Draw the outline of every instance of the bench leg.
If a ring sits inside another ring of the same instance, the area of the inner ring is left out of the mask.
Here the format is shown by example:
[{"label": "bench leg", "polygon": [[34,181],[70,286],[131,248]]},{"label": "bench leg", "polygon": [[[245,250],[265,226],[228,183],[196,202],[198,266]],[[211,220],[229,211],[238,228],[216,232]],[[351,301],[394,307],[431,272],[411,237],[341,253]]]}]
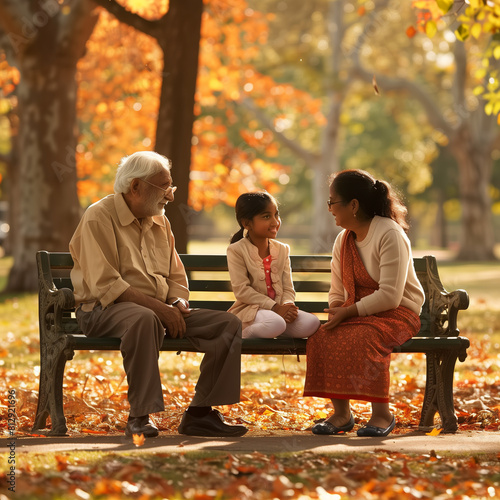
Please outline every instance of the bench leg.
[{"label": "bench leg", "polygon": [[55,436],[66,435],[67,431],[66,421],[63,409],[63,380],[66,361],[73,358],[74,352],[66,339],[61,338],[57,341],[49,344],[41,345],[41,363],[38,404],[33,426],[32,431],[45,428],[46,426],[47,417],[50,416],[52,425],[49,434]]},{"label": "bench leg", "polygon": [[458,354],[455,350],[451,352],[436,352],[426,353],[427,365],[427,373],[426,386],[419,427],[422,428],[428,428],[434,426],[434,417],[437,411],[441,417],[443,433],[455,433],[458,429],[458,421],[454,410],[453,389],[454,370]]}]

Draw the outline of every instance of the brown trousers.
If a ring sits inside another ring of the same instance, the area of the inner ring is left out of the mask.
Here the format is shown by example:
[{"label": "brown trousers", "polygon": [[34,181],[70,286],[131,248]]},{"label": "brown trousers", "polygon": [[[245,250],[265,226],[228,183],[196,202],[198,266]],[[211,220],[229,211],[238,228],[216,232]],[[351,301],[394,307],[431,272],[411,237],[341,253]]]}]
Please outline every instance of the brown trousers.
[{"label": "brown trousers", "polygon": [[[120,347],[129,388],[128,393],[130,408],[130,416],[136,417],[165,410],[158,363],[160,348],[166,333],[165,329],[156,314],[148,308],[128,302],[114,304],[103,310],[99,304],[90,313],[77,309],[77,320],[84,334],[90,337],[116,337],[121,339]],[[241,321],[231,313],[202,309],[194,309],[186,319],[186,337],[196,348],[205,353],[200,368],[200,373],[191,406],[211,406],[231,404],[240,401],[241,345]]]}]

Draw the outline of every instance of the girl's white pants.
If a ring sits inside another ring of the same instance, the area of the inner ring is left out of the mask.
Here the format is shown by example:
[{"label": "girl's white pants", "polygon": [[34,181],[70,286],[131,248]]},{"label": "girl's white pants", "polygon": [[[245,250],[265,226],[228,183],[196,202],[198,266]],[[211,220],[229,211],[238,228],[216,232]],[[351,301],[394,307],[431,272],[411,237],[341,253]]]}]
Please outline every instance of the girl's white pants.
[{"label": "girl's white pants", "polygon": [[310,336],[316,332],[320,325],[319,319],[312,314],[299,310],[297,318],[291,323],[286,323],[284,319],[276,313],[270,310],[259,309],[256,315],[254,322],[250,325],[243,329],[242,338],[267,338],[282,337],[305,338]]}]

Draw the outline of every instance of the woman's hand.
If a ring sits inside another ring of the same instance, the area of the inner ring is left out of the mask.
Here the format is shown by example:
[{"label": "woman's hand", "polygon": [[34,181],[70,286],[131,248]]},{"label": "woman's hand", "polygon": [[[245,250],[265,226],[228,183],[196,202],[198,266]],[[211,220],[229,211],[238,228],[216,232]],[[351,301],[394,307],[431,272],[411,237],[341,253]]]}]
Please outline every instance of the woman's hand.
[{"label": "woman's hand", "polygon": [[347,319],[354,316],[358,315],[356,303],[348,307],[332,307],[323,310],[328,313],[328,321],[323,325],[325,329],[329,330],[334,328]]},{"label": "woman's hand", "polygon": [[291,303],[282,305],[275,304],[272,309],[272,311],[283,317],[286,323],[291,323],[297,318],[298,314],[298,308],[295,304]]}]

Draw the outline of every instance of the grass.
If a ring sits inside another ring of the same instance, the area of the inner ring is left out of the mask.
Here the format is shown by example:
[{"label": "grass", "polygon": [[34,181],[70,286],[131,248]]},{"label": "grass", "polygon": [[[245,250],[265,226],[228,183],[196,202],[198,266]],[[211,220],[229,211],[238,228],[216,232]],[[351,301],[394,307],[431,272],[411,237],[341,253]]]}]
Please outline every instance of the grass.
[{"label": "grass", "polygon": [[447,290],[464,289],[467,291],[471,300],[471,308],[479,306],[489,309],[500,309],[500,262],[485,262],[475,263],[447,262],[446,261],[438,263],[441,280]]},{"label": "grass", "polygon": [[6,287],[7,283],[8,274],[13,264],[13,258],[11,257],[4,257],[0,258],[0,291],[4,289]]}]

